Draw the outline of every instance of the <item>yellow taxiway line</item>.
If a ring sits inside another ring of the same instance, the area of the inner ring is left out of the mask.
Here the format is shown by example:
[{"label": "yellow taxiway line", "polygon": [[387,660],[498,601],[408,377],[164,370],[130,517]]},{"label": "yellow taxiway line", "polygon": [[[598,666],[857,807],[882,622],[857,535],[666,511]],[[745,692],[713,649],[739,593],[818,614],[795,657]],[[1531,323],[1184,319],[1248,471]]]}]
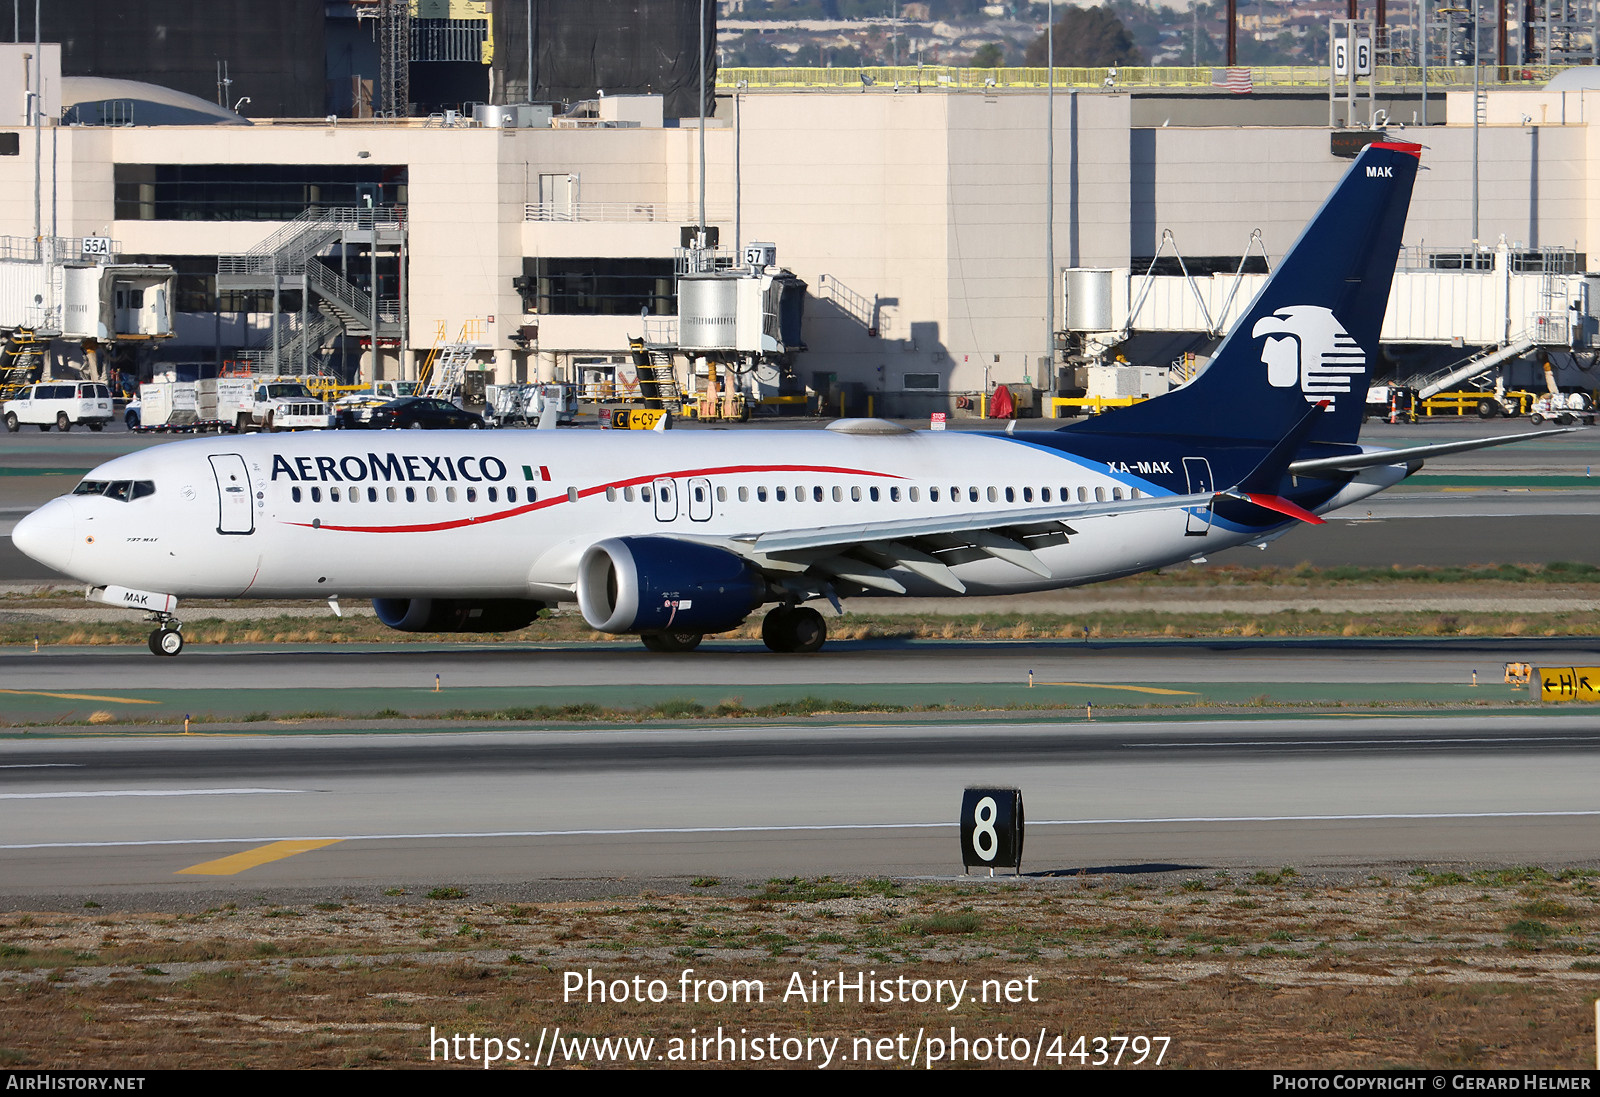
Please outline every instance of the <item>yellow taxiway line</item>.
[{"label": "yellow taxiway line", "polygon": [[113,703],[146,704],[158,704],[160,701],[84,694],[7,689],[0,689],[0,694],[15,695],[41,696],[62,699],[69,699],[95,701]]},{"label": "yellow taxiway line", "polygon": [[273,842],[260,847],[179,870],[177,874],[224,876],[234,875],[251,868],[337,843],[342,839],[320,839],[316,840],[289,840]]},{"label": "yellow taxiway line", "polygon": [[1164,688],[1128,685],[1097,683],[1065,682],[1047,682],[1042,685],[1100,689],[1121,690],[1135,692],[1164,695],[1196,695],[1194,691],[1184,691]]}]

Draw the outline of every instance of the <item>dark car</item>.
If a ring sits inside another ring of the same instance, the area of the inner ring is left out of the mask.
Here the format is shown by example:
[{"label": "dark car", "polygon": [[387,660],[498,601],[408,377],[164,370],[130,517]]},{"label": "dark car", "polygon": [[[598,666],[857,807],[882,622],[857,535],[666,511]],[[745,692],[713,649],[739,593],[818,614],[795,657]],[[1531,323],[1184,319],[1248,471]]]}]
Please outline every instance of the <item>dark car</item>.
[{"label": "dark car", "polygon": [[481,416],[465,411],[444,400],[430,397],[407,396],[395,399],[375,407],[357,409],[344,413],[345,427],[375,429],[405,428],[410,429],[484,429],[487,425]]}]

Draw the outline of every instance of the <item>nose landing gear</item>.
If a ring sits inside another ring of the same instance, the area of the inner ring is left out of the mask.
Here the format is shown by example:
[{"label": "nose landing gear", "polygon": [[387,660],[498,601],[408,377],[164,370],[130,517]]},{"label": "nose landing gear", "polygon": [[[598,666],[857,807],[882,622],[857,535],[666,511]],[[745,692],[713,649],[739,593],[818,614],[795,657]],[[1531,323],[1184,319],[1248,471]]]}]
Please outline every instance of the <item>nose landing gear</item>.
[{"label": "nose landing gear", "polygon": [[168,613],[152,613],[146,615],[146,619],[158,623],[159,627],[150,633],[148,641],[149,650],[155,655],[164,656],[177,656],[184,649],[184,640],[181,633],[182,624]]}]

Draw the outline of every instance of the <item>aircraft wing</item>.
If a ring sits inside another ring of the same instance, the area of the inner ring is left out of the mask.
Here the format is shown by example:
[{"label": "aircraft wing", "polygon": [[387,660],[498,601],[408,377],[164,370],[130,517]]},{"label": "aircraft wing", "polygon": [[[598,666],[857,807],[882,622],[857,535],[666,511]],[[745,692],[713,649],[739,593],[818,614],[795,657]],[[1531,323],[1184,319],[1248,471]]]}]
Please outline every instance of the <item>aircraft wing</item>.
[{"label": "aircraft wing", "polygon": [[833,578],[892,593],[905,593],[905,587],[890,571],[899,567],[956,593],[965,593],[965,585],[950,571],[951,565],[986,557],[1005,560],[1047,579],[1055,577],[1033,550],[1065,541],[1072,532],[1070,521],[1146,511],[1211,507],[1218,493],[1207,493],[959,512],[948,515],[769,532],[717,541],[768,571],[777,573],[814,571]]},{"label": "aircraft wing", "polygon": [[1584,428],[1571,427],[1562,429],[1436,444],[1399,449],[1374,450],[1332,457],[1297,460],[1289,463],[1288,472],[1293,475],[1314,476],[1320,472],[1336,472],[1355,471],[1371,467],[1420,462],[1433,457],[1566,434]]}]

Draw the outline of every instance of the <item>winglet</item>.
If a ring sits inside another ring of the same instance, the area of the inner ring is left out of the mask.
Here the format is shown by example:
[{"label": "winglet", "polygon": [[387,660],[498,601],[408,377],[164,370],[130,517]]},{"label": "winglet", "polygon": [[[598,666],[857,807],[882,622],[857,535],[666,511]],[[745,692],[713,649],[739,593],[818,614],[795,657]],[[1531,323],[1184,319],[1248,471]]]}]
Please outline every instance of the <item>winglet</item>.
[{"label": "winglet", "polygon": [[1325,524],[1325,520],[1288,499],[1278,495],[1231,489],[1218,493],[1219,496],[1238,499],[1269,510],[1315,525]]},{"label": "winglet", "polygon": [[1242,478],[1235,487],[1218,492],[1216,496],[1235,499],[1312,524],[1325,524],[1321,518],[1277,493],[1282,480],[1305,439],[1310,434],[1318,417],[1326,413],[1330,405],[1326,399],[1313,405],[1252,471]]},{"label": "winglet", "polygon": [[1267,454],[1259,464],[1236,485],[1237,490],[1248,493],[1264,493],[1275,492],[1303,442],[1314,427],[1317,417],[1327,412],[1331,402],[1324,400],[1313,405],[1277,444]]}]

